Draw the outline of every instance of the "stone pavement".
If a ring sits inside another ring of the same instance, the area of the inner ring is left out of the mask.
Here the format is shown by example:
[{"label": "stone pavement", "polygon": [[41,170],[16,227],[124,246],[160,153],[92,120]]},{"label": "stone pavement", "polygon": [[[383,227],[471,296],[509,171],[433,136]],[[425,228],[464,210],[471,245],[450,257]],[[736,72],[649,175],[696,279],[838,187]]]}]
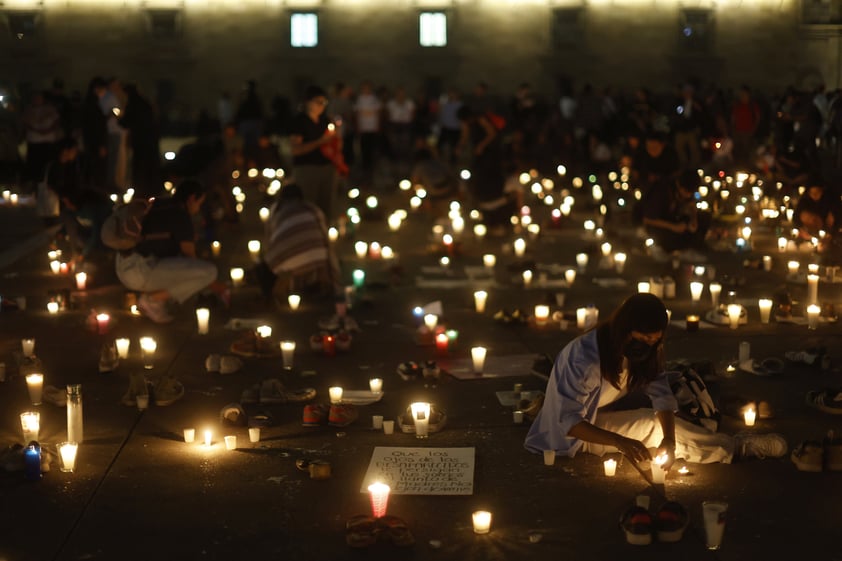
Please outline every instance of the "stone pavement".
[{"label": "stone pavement", "polygon": [[[384,219],[364,218],[356,232],[336,242],[348,285],[355,267],[366,269],[367,283],[355,299],[351,314],[361,325],[350,350],[331,357],[309,350],[308,337],[318,332],[317,321],[332,314],[332,303],[304,293],[301,308],[295,312],[265,304],[252,284],[235,289],[231,311],[212,307],[209,335],[197,335],[192,302],[178,310],[175,323],[163,327],[127,313],[123,291],[106,265],[91,274],[91,287],[83,294],[71,289],[74,307],[51,317],[45,310],[49,291],[73,288],[72,277],[50,274],[45,237],[38,248],[9,258],[0,272],[0,293],[5,299],[26,297],[26,310],[0,312],[0,355],[8,374],[0,389],[0,445],[21,443],[20,413],[31,408],[24,380],[18,373],[21,337],[34,337],[47,385],[83,384],[85,436],[74,473],[59,473],[56,462],[39,482],[26,482],[21,472],[1,473],[0,560],[212,560],[256,558],[301,560],[390,559],[446,560],[601,559],[840,560],[842,556],[837,537],[842,523],[842,474],[799,472],[788,458],[726,465],[689,465],[689,474],[670,473],[664,487],[651,487],[630,463],[621,459],[615,479],[606,478],[597,457],[558,458],[551,468],[521,446],[529,425],[512,423],[512,408],[501,405],[494,394],[522,383],[523,390],[544,390],[544,382],[524,368],[507,377],[461,380],[445,375],[435,383],[402,380],[395,368],[404,361],[468,359],[470,346],[487,345],[490,356],[555,354],[580,332],[573,321],[563,330],[557,321],[541,329],[529,323],[503,324],[492,319],[496,310],[520,308],[530,314],[534,305],[546,302],[572,320],[577,307],[594,304],[605,316],[646,277],[672,275],[678,294],[667,302],[675,320],[709,309],[707,290],[701,303],[691,303],[688,286],[695,264],[658,263],[646,255],[623,213],[613,217],[606,227],[607,239],[630,254],[623,275],[599,268],[598,243],[584,235],[580,224],[592,214],[579,208],[561,227],[528,241],[526,256],[520,260],[511,254],[512,236],[477,240],[468,229],[454,251],[449,273],[435,274],[445,247],[431,236],[431,219],[412,212],[398,232],[389,232]],[[668,328],[667,357],[712,362],[717,373],[708,382],[721,404],[735,398],[769,402],[774,417],[758,421],[755,432],[780,431],[792,447],[805,438],[819,438],[830,428],[842,434],[842,420],[805,406],[806,390],[840,385],[840,328],[823,322],[814,332],[801,325],[759,322],[756,299],[786,288],[798,302],[806,297],[806,284],[787,282],[786,255],[775,252],[772,229],[756,228],[753,252],[711,254],[716,276],[748,308],[748,323],[735,330],[711,325],[691,334],[677,324]],[[472,496],[391,496],[388,512],[406,520],[417,543],[406,549],[382,542],[360,552],[345,545],[345,523],[352,515],[369,513],[368,496],[359,492],[372,452],[376,446],[475,447],[474,487]],[[268,411],[274,420],[256,444],[249,443],[246,428],[222,428],[218,417],[221,406],[238,400],[243,389],[274,376],[290,388],[315,387],[318,402],[327,402],[328,386],[365,390],[372,376],[385,380],[382,400],[359,408],[360,418],[349,427],[301,427],[302,405],[246,406],[247,412]],[[295,368],[284,372],[280,358],[244,360],[244,369],[232,375],[205,372],[204,359],[210,353],[225,353],[240,333],[224,327],[230,317],[263,319],[274,328],[273,339],[296,340]],[[626,544],[617,520],[640,493],[650,495],[655,508],[667,497],[688,507],[692,521],[681,543],[641,547]],[[186,386],[186,397],[172,405],[139,411],[121,404],[130,373],[142,370],[137,338],[155,336],[159,345],[149,377],[172,374]],[[775,378],[726,372],[743,340],[750,343],[753,358],[782,357],[785,351],[825,345],[833,364],[828,371],[791,363]],[[448,413],[447,427],[424,441],[399,432],[388,436],[370,428],[372,414],[395,420],[412,401],[429,401]],[[220,276],[231,266],[248,266],[247,239],[259,237],[259,197],[249,188],[242,223],[221,230]],[[417,320],[412,308],[441,300],[445,325],[460,332],[446,359],[416,341]],[[483,252],[499,254],[485,314],[473,311],[472,282],[452,283],[466,265],[480,266]],[[705,550],[700,502],[718,498],[730,503],[723,547],[717,553]],[[41,411],[41,446],[52,450],[67,437],[65,409],[44,403]],[[99,350],[104,341],[129,336],[132,354],[114,373],[98,373]],[[2,240],[24,240],[13,224],[35,224],[31,208],[0,207]],[[399,256],[394,263],[353,257],[356,240],[389,244]],[[333,476],[315,481],[296,468],[296,459],[329,461]],[[588,251],[591,262],[570,287],[562,287],[560,271],[573,266],[578,252]],[[490,535],[472,533],[471,512],[480,509],[494,513]],[[543,287],[537,269],[531,288],[523,288],[520,272],[531,261],[549,265]],[[213,446],[183,443],[184,427],[213,430]],[[92,309],[112,314],[107,334],[98,336],[86,322]],[[744,267],[744,259],[772,254],[773,271]],[[819,298],[840,305],[838,285],[821,282]],[[745,430],[740,419],[725,414],[721,430],[730,433]],[[408,208],[403,192],[383,197],[390,208]],[[236,434],[239,449],[226,452],[222,436]],[[559,291],[567,296],[562,308],[555,303]],[[811,255],[795,255],[806,267]],[[594,279],[614,279],[601,287]]]}]

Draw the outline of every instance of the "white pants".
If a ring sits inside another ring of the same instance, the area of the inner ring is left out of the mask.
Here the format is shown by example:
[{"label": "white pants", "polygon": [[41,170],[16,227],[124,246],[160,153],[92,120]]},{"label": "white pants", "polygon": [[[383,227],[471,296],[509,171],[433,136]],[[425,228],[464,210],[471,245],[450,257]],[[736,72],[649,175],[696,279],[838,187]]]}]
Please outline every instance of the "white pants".
[{"label": "white pants", "polygon": [[[733,437],[722,433],[716,433],[682,419],[675,418],[676,457],[694,463],[730,463],[733,457],[735,445]],[[648,448],[657,448],[663,440],[663,431],[653,409],[643,409],[597,412],[595,426],[640,441]],[[618,451],[615,447],[584,442],[583,451],[600,456]]]},{"label": "white pants", "polygon": [[182,303],[217,279],[217,267],[209,262],[194,258],[182,257],[172,257],[159,259],[151,256],[146,257],[133,253],[127,256],[116,255],[116,276],[126,288],[141,292],[150,292],[166,290],[177,303]]}]

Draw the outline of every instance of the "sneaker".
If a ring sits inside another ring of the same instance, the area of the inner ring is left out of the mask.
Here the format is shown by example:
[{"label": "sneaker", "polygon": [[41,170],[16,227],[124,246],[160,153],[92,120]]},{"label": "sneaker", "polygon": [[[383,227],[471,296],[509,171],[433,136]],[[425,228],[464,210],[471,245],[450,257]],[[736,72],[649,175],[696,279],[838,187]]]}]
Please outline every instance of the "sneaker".
[{"label": "sneaker", "polygon": [[112,372],[115,371],[119,364],[119,358],[116,347],[116,345],[113,341],[110,343],[105,343],[102,347],[98,367],[100,373]]},{"label": "sneaker", "polygon": [[43,388],[42,399],[44,402],[52,404],[59,407],[65,407],[67,402],[67,396],[66,391],[51,385],[48,385]]},{"label": "sneaker", "polygon": [[399,364],[396,371],[401,377],[405,381],[415,378],[420,378],[423,374],[423,369],[419,364],[413,361],[409,361]]},{"label": "sneaker", "polygon": [[825,353],[825,348],[810,348],[802,351],[788,351],[785,353],[785,357],[788,361],[793,362],[800,363],[812,366],[820,366]]},{"label": "sneaker", "polygon": [[627,543],[634,545],[648,545],[652,543],[653,518],[649,511],[640,506],[633,506],[624,513],[620,521],[620,526],[624,532]]},{"label": "sneaker", "polygon": [[758,434],[740,433],[735,435],[737,455],[741,458],[756,458],[760,459],[771,458],[781,458],[787,451],[787,445],[785,440],[781,435],[773,433],[765,434]]},{"label": "sneaker", "polygon": [[842,414],[842,389],[834,388],[836,389],[828,389],[817,391],[809,391],[806,395],[806,403],[811,406],[816,408],[824,412],[832,414]]},{"label": "sneaker", "polygon": [[656,516],[655,524],[657,529],[657,538],[659,542],[670,543],[674,543],[680,541],[689,523],[689,516],[686,509],[679,503],[672,501],[668,501],[662,505]]},{"label": "sneaker", "polygon": [[169,323],[173,321],[173,317],[167,312],[166,305],[164,301],[150,299],[147,294],[141,294],[137,302],[137,306],[140,312],[151,320],[156,323],[163,324]]},{"label": "sneaker", "polygon": [[355,421],[359,414],[358,410],[354,405],[346,404],[332,404],[330,407],[328,417],[328,424],[337,427],[344,427],[349,425]]},{"label": "sneaker", "polygon": [[441,371],[436,362],[432,360],[427,360],[422,370],[422,374],[425,379],[434,380],[439,379]]},{"label": "sneaker", "polygon": [[267,404],[281,404],[295,402],[302,402],[307,401],[315,397],[317,391],[313,388],[303,388],[292,390],[287,390],[283,384],[277,379],[267,379],[262,382],[259,392],[259,397],[260,403]]},{"label": "sneaker", "polygon": [[185,393],[185,388],[180,382],[171,376],[163,375],[155,386],[154,393],[155,405],[160,406],[168,406],[182,398]]},{"label": "sneaker", "polygon": [[222,408],[220,412],[220,424],[228,426],[246,426],[247,422],[247,417],[242,407],[239,403],[230,403]]},{"label": "sneaker", "polygon": [[811,472],[819,472],[823,471],[824,457],[824,449],[821,443],[813,441],[804,441],[797,446],[793,451],[790,457],[793,462],[800,471]]},{"label": "sneaker", "polygon": [[147,381],[143,373],[136,372],[129,375],[129,386],[127,391],[122,398],[122,403],[127,406],[134,407],[137,405],[136,398],[137,395],[148,395],[148,388]]},{"label": "sneaker", "polygon": [[303,410],[302,425],[306,427],[311,427],[320,426],[328,418],[330,407],[325,404],[311,404],[305,406]]},{"label": "sneaker", "polygon": [[218,354],[209,354],[205,361],[205,368],[209,373],[218,372],[220,371],[220,366],[221,356]]}]

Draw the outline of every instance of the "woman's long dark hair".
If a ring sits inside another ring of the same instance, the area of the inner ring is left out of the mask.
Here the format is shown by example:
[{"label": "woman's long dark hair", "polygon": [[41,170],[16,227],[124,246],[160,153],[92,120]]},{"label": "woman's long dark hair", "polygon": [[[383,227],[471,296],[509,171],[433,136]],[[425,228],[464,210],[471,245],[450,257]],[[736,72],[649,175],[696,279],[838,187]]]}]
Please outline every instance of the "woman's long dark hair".
[{"label": "woman's long dark hair", "polygon": [[[632,332],[653,333],[666,330],[668,322],[667,312],[662,300],[649,293],[637,293],[627,298],[611,315],[607,320],[596,327],[602,377],[618,389],[624,360],[623,348]],[[639,362],[629,361],[627,387],[629,392],[643,388],[664,369],[663,337],[646,360]]]}]

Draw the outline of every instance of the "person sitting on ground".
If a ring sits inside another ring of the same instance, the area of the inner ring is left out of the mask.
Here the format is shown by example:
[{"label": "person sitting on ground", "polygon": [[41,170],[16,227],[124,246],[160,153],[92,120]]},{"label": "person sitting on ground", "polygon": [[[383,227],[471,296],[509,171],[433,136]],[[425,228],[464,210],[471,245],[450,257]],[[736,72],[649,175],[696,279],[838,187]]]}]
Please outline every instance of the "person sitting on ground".
[{"label": "person sitting on ground", "polygon": [[105,247],[102,243],[100,233],[105,220],[110,216],[113,208],[112,202],[104,193],[91,189],[80,189],[61,194],[62,209],[61,214],[62,223],[69,240],[73,254],[73,260],[78,270],[89,270],[89,263],[96,256],[104,256]]},{"label": "person sitting on ground", "polygon": [[[775,434],[740,434],[733,436],[714,432],[675,416],[678,405],[664,371],[664,338],[668,320],[667,310],[661,300],[649,293],[637,293],[627,298],[606,321],[567,344],[557,356],[550,375],[543,406],[536,417],[525,440],[526,449],[536,453],[551,450],[571,458],[581,451],[601,456],[618,450],[634,462],[651,460],[651,448],[669,457],[663,468],[668,469],[677,457],[696,463],[727,463],[744,458],[782,457],[788,448],[782,436]],[[633,392],[643,392],[651,399],[652,409],[610,410],[606,406]]]},{"label": "person sitting on ground", "polygon": [[696,194],[698,190],[699,177],[696,172],[688,170],[677,179],[666,180],[655,186],[643,200],[644,213],[643,222],[648,234],[662,250],[668,252],[693,249],[693,250],[705,249],[705,237],[711,222],[710,213],[699,211],[696,206]]},{"label": "person sitting on ground", "polygon": [[806,240],[819,236],[820,231],[824,231],[826,235],[831,236],[839,230],[839,219],[842,215],[842,207],[838,194],[831,194],[820,181],[812,180],[806,190],[799,200],[794,211],[793,218],[794,225],[799,229],[799,235]]},{"label": "person sitting on ground", "polygon": [[271,208],[261,252],[261,259],[255,269],[256,276],[259,280],[264,294],[267,298],[274,297],[279,306],[285,308],[288,294],[293,290],[301,289],[301,283],[314,282],[334,296],[341,296],[343,290],[340,284],[338,260],[329,241],[324,213],[314,204],[305,200],[301,188],[293,181],[282,187],[279,197]]},{"label": "person sitting on ground", "polygon": [[410,178],[413,185],[419,185],[424,188],[427,194],[425,200],[429,205],[431,214],[434,219],[445,218],[447,215],[449,202],[457,195],[458,187],[457,177],[451,167],[440,159],[435,157],[431,149],[425,145],[415,151],[415,163]]},{"label": "person sitting on ground", "polygon": [[205,289],[210,289],[227,306],[230,301],[230,291],[226,285],[217,280],[217,269],[214,264],[197,258],[196,247],[196,237],[192,218],[200,213],[206,194],[202,184],[194,180],[186,180],[177,187],[172,197],[155,199],[142,224],[142,239],[134,248],[119,252],[116,261],[116,275],[123,285],[130,290],[141,292],[138,302],[138,309],[155,323],[167,323],[173,320],[167,309],[169,301],[183,303],[194,295]]}]

